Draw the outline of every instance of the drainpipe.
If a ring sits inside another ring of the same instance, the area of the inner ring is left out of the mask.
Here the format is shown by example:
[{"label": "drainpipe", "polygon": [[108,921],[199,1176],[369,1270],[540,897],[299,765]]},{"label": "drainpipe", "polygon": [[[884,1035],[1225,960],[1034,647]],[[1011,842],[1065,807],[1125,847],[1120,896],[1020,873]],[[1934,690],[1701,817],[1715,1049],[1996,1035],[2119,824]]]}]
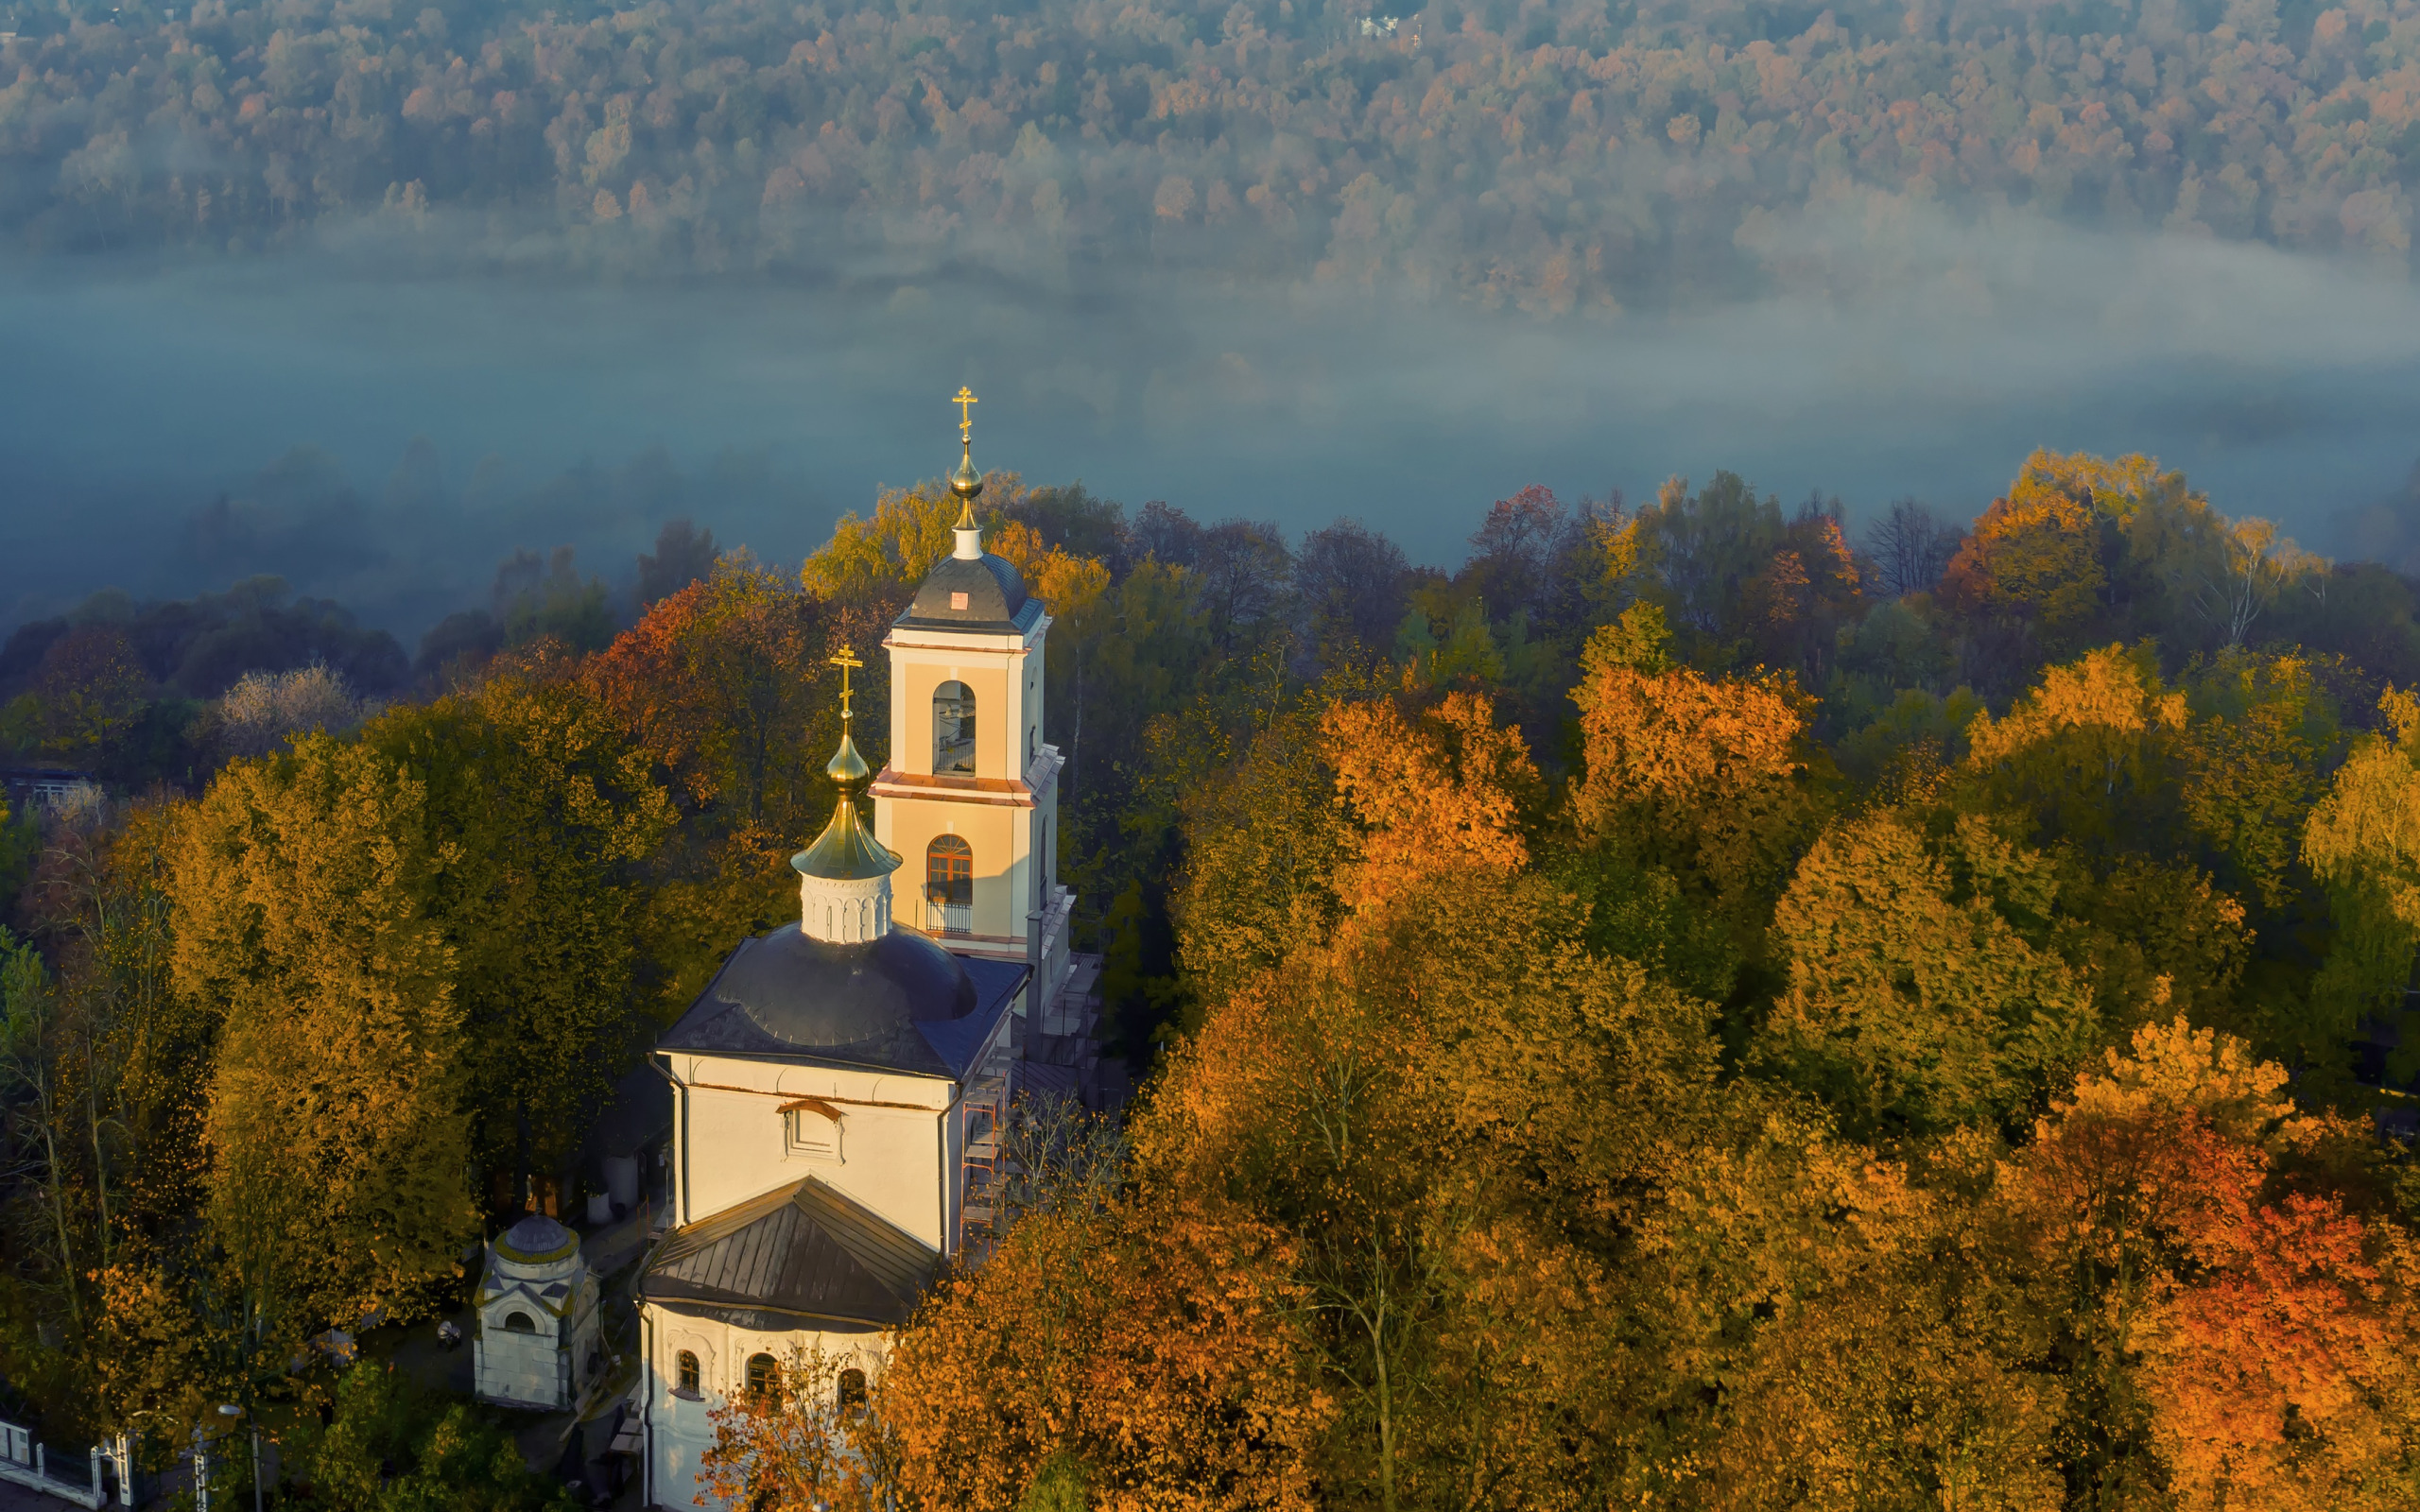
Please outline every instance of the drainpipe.
[{"label": "drainpipe", "polygon": [[641,1445],[642,1479],[641,1505],[655,1505],[653,1471],[655,1447],[652,1416],[656,1397],[654,1385],[652,1320],[642,1296],[637,1302],[641,1333],[643,1399]]},{"label": "drainpipe", "polygon": [[1023,1058],[1032,1036],[1041,1031],[1046,1006],[1042,1000],[1044,954],[1042,934],[1046,911],[1037,910],[1028,915],[1027,954],[1029,974],[1026,991],[1028,1006],[1027,1027],[1027,1043],[1018,1045],[1013,1058]]}]

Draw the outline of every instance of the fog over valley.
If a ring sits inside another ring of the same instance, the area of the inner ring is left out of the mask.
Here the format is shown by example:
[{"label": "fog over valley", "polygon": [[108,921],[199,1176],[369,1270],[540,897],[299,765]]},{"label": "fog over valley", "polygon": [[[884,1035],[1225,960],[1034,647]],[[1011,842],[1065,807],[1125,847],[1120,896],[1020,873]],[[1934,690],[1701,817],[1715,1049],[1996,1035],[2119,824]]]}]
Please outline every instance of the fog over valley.
[{"label": "fog over valley", "polygon": [[2313,549],[2399,561],[2415,541],[2404,480],[2420,450],[2420,303],[2407,280],[2361,262],[2175,233],[2103,234],[2011,212],[1976,221],[1880,194],[1818,205],[1771,227],[1776,275],[1761,294],[1557,317],[1355,280],[1277,282],[1128,267],[1080,281],[1001,265],[838,263],[819,278],[582,281],[479,269],[436,255],[401,276],[356,233],[252,259],[94,257],[15,261],[0,296],[0,472],[9,490],[9,549],[0,560],[0,624],[60,611],[99,587],[180,595],[271,571],[406,638],[484,593],[500,558],[571,545],[583,571],[622,577],[665,520],[686,515],[772,562],[794,562],[877,490],[944,472],[952,438],[944,393],[973,385],[979,462],[1139,505],[1161,498],[1204,520],[1242,514],[1300,533],[1350,514],[1392,533],[1414,559],[1452,566],[1487,502],[1539,482],[1572,499],[1731,468],[1790,504],[1815,490],[1843,499],[1854,522],[1910,493],[1963,521],[1991,500],[2031,448],[2153,453],[2234,513],[2273,517]]}]

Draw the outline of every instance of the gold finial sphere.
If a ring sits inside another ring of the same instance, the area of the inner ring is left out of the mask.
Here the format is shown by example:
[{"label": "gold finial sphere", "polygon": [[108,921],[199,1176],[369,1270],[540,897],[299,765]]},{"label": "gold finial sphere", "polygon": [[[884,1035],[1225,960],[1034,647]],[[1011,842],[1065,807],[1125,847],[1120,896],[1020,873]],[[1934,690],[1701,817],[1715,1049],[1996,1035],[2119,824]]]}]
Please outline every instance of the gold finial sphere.
[{"label": "gold finial sphere", "polygon": [[978,401],[967,387],[962,387],[950,402],[959,404],[961,414],[961,463],[950,481],[952,491],[964,501],[958,527],[964,528],[974,524],[971,512],[972,501],[981,492],[981,474],[974,468],[971,458],[971,424],[970,406]]}]

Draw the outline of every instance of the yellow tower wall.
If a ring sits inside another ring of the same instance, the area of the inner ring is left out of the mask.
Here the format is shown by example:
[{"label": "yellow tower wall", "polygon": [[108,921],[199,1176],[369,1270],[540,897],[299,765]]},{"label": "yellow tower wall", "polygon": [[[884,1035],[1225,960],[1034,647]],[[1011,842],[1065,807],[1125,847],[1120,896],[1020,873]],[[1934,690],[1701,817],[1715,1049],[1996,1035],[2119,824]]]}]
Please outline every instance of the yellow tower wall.
[{"label": "yellow tower wall", "polygon": [[[1055,822],[1057,753],[1044,744],[1042,643],[1050,622],[1046,613],[1023,636],[898,628],[884,642],[890,660],[890,764],[873,784],[876,838],[904,858],[896,882],[894,919],[986,954],[1023,955],[1030,913],[1047,906],[1041,884],[1043,836]],[[927,848],[942,834],[958,834],[973,851],[973,902],[962,932],[943,933],[944,918],[927,900]],[[964,684],[976,700],[976,771],[973,776],[935,775],[934,695],[950,680]]]}]

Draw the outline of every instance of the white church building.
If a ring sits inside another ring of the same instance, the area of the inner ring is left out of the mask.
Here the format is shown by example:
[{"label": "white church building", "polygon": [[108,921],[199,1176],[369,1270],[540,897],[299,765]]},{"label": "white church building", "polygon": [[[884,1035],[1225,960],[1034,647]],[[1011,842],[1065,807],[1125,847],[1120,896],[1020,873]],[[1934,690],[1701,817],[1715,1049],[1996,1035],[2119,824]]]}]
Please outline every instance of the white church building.
[{"label": "white church building", "polygon": [[[1023,1089],[1076,1091],[1075,1055],[1035,1051],[1094,1039],[1087,994],[1098,963],[1068,954],[1071,895],[1055,882],[1053,853],[1060,754],[1043,739],[1044,643],[1052,620],[1010,563],[984,551],[972,506],[982,489],[962,422],[955,553],[935,566],[885,639],[891,708],[888,766],[872,774],[846,730],[827,770],[840,790],[830,824],[791,864],[800,872],[801,920],[742,942],[653,1054],[674,1092],[670,1230],[647,1259],[639,1283],[641,1447],[648,1504],[668,1508],[696,1505],[700,1458],[714,1440],[709,1413],[813,1347],[840,1363],[837,1398],[862,1391],[939,1267],[991,1218],[990,1187],[1010,1099]],[[870,787],[874,815],[868,830],[856,796]],[[921,884],[902,892],[893,884],[903,867]]]}]

